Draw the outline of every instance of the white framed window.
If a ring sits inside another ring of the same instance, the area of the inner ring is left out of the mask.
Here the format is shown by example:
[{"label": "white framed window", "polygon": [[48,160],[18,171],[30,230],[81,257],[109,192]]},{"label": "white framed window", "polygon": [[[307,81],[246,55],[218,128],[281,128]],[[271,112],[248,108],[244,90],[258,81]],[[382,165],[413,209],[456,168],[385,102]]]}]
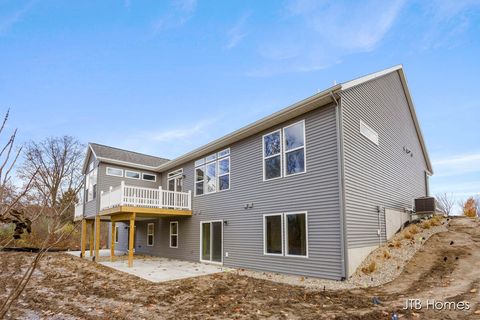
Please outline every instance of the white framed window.
[{"label": "white framed window", "polygon": [[195,194],[196,196],[203,195],[204,193],[204,189],[205,169],[205,165],[201,165],[195,168]]},{"label": "white framed window", "polygon": [[147,226],[147,246],[153,246],[154,244],[154,223],[148,223]]},{"label": "white framed window", "polygon": [[183,173],[183,168],[179,168],[181,169],[178,169],[168,173],[167,176],[169,178],[174,177],[180,175],[184,174]]},{"label": "white framed window", "polygon": [[170,248],[178,248],[178,221],[171,221],[170,224],[170,242],[169,244]]},{"label": "white framed window", "polygon": [[96,199],[97,191],[97,174],[98,168],[95,168],[87,174],[85,183],[86,187],[85,194],[86,198],[86,202]]},{"label": "white framed window", "polygon": [[300,212],[296,212],[267,214],[263,215],[263,239],[264,255],[273,255],[291,257],[295,257],[308,258],[308,219],[307,212],[304,211]]},{"label": "white framed window", "polygon": [[369,126],[364,122],[361,119],[360,121],[360,133],[369,140],[378,146],[379,144],[379,138],[378,133]]},{"label": "white framed window", "polygon": [[263,134],[262,140],[263,152],[262,150],[263,158],[263,174],[264,180],[269,180],[278,178],[282,177],[282,155],[281,131],[280,129],[264,135]]},{"label": "white framed window", "polygon": [[125,170],[125,177],[133,179],[138,179],[136,180],[140,179],[140,172],[133,171],[127,170]]},{"label": "white framed window", "polygon": [[117,243],[119,242],[119,226],[115,226],[115,235],[114,242]]},{"label": "white framed window", "polygon": [[195,196],[229,190],[230,188],[230,175],[231,171],[230,148],[227,148],[205,158],[199,159],[195,162]]},{"label": "white framed window", "polygon": [[229,190],[230,188],[230,157],[227,157],[220,159],[217,161],[218,167],[217,174],[218,172],[218,181],[217,186],[219,191]]},{"label": "white framed window", "polygon": [[305,143],[305,121],[304,120],[292,124],[283,128],[283,136],[284,164],[284,175],[288,176],[296,174],[303,173],[306,171]]},{"label": "white framed window", "polygon": [[155,182],[156,180],[156,176],[155,174],[143,173],[142,174],[142,180]]},{"label": "white framed window", "polygon": [[112,167],[107,167],[106,170],[106,174],[110,176],[124,177],[123,176],[123,169],[116,168]]},{"label": "white framed window", "polygon": [[278,214],[267,214],[263,215],[263,229],[264,255],[278,255],[283,256],[283,213]]},{"label": "white framed window", "polygon": [[290,213],[284,213],[285,239],[285,256],[308,257],[308,231],[307,212],[294,212]]},{"label": "white framed window", "polygon": [[222,150],[217,153],[217,157],[220,158],[230,155],[230,148],[228,148],[223,150]]}]

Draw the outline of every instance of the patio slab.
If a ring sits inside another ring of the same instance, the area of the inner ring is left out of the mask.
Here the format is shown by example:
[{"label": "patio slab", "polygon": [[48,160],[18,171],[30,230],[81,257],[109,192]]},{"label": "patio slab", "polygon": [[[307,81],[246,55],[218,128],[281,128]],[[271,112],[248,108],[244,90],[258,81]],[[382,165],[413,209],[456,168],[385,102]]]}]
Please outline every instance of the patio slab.
[{"label": "patio slab", "polygon": [[[125,252],[116,252],[116,261],[112,262],[102,258],[99,263],[103,265],[156,283],[201,276],[227,271],[230,269],[218,265],[171,259],[162,257],[146,256],[141,255],[134,257],[133,267],[129,268],[126,256],[121,256]],[[100,257],[109,257],[111,251],[107,250],[100,250]],[[79,252],[72,251],[68,254],[79,256]],[[89,258],[89,253],[86,252],[86,257]]]}]

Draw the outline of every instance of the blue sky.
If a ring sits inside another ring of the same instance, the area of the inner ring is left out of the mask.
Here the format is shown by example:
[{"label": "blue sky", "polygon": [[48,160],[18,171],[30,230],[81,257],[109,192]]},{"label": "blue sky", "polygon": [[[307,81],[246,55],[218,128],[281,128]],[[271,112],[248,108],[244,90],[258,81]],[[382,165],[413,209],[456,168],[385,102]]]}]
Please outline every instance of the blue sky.
[{"label": "blue sky", "polygon": [[187,0],[165,1],[44,1],[0,0],[0,111],[11,108],[10,128],[18,127],[20,141],[67,134],[75,136],[84,142],[92,141],[172,158],[332,85],[334,81],[341,82],[400,63],[404,65],[436,175],[431,180],[432,193],[453,192],[459,199],[480,192],[480,138],[479,129],[480,103],[475,97],[480,88],[480,0],[394,1],[215,1]]}]

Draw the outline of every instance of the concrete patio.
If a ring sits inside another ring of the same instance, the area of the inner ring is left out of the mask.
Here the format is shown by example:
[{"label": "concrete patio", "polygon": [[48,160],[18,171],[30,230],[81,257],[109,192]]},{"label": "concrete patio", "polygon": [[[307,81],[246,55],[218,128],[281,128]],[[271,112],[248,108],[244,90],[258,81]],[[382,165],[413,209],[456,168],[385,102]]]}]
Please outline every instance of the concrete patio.
[{"label": "concrete patio", "polygon": [[[99,263],[105,266],[154,282],[162,282],[201,276],[223,272],[230,269],[217,265],[170,259],[161,257],[147,256],[140,255],[135,257],[133,267],[128,268],[128,259],[126,259],[125,252],[115,251],[116,256],[114,262],[109,261],[110,250],[106,250],[100,250],[100,259]],[[67,253],[80,257],[80,251],[71,251]],[[86,258],[89,258],[89,252],[85,252]]]}]

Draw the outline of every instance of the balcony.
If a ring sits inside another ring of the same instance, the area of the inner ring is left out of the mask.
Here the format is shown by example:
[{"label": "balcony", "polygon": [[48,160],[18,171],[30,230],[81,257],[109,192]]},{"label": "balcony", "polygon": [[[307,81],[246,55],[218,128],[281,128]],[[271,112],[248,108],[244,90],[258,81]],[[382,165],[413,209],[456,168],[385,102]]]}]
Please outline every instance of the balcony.
[{"label": "balcony", "polygon": [[74,221],[77,221],[82,219],[83,217],[83,203],[80,203],[75,205],[74,214]]},{"label": "balcony", "polygon": [[164,190],[161,187],[157,188],[148,188],[132,186],[127,185],[122,181],[121,185],[114,187],[110,187],[109,191],[101,193],[100,200],[100,215],[104,215],[112,216],[119,213],[136,213],[137,217],[144,216],[156,216],[183,215],[191,215],[191,204],[192,202],[191,191],[185,192],[179,192]]}]

